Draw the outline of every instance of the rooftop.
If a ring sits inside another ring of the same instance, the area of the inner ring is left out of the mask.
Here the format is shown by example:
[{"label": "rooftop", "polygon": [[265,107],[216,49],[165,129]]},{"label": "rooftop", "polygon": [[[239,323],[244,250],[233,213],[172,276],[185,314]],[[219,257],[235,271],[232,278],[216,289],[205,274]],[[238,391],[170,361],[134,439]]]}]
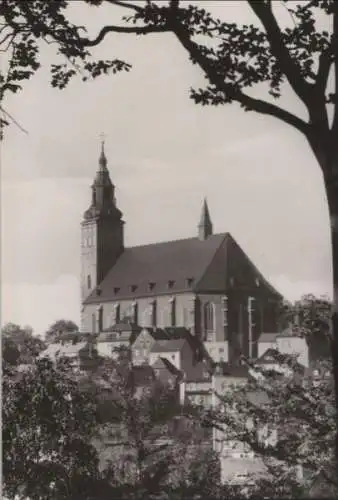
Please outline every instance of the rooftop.
[{"label": "rooftop", "polygon": [[183,339],[171,339],[169,340],[157,340],[152,347],[151,352],[155,353],[176,352],[180,352],[187,340]]},{"label": "rooftop", "polygon": [[216,293],[223,293],[231,286],[230,281],[233,277],[240,282],[244,276],[250,276],[269,289],[270,293],[280,297],[279,293],[269,284],[229,233],[221,233],[208,236],[204,241],[196,237],[126,248],[97,289],[93,291],[85,301],[85,304],[96,303],[143,297],[155,297],[159,295],[180,293],[189,291],[198,292],[207,291],[211,288]]}]

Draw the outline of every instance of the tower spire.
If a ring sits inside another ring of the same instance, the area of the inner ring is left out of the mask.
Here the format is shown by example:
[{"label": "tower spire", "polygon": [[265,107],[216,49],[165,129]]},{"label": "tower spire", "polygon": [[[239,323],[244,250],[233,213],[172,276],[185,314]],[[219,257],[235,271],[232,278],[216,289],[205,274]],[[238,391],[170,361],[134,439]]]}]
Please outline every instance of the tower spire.
[{"label": "tower spire", "polygon": [[198,233],[199,239],[204,240],[208,238],[209,236],[213,234],[213,228],[211,220],[208,206],[206,197],[204,199],[202,209],[202,211],[200,221],[198,227]]},{"label": "tower spire", "polygon": [[107,170],[107,159],[105,153],[105,138],[104,134],[101,134],[101,151],[99,159],[99,162],[100,170]]}]

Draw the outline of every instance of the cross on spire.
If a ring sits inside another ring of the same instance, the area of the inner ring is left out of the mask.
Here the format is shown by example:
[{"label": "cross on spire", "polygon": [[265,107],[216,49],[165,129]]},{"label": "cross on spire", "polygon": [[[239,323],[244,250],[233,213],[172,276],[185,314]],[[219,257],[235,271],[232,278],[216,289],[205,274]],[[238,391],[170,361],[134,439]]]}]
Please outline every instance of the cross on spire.
[{"label": "cross on spire", "polygon": [[107,159],[105,155],[105,148],[104,150],[105,142],[105,134],[103,133],[100,134],[101,144],[101,152],[99,160],[100,167],[104,169],[106,168],[107,164]]}]

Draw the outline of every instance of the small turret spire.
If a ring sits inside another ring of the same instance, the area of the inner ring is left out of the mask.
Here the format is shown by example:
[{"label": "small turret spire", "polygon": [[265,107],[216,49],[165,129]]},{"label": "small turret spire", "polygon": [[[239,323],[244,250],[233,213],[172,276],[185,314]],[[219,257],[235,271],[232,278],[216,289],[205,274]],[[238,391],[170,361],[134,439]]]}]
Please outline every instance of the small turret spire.
[{"label": "small turret spire", "polygon": [[213,234],[213,228],[211,220],[208,206],[206,197],[204,199],[201,216],[200,221],[198,227],[198,231],[199,239],[204,240],[208,238],[209,236]]}]

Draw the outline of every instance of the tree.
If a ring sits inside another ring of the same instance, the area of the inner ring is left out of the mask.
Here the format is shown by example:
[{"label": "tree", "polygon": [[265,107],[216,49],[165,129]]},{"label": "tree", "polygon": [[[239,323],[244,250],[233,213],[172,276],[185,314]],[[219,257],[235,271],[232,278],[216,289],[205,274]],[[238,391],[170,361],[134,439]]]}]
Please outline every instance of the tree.
[{"label": "tree", "polygon": [[70,375],[66,365],[54,369],[50,361],[40,360],[24,372],[6,370],[2,382],[3,399],[2,418],[2,435],[3,453],[2,457],[3,485],[3,494],[9,499],[22,499],[29,498],[33,500],[52,499],[88,499],[101,498],[93,493],[102,491],[104,483],[98,472],[98,461],[96,449],[87,441],[95,428],[95,406],[88,396],[79,391],[77,383]]},{"label": "tree", "polygon": [[[3,106],[4,97],[9,93],[16,93],[22,89],[22,83],[32,77],[40,67],[39,54],[40,56],[41,43],[55,44],[58,59],[57,64],[51,64],[51,85],[62,90],[74,75],[80,73],[83,81],[111,72],[129,71],[130,65],[118,59],[108,60],[95,60],[91,57],[87,47],[81,41],[81,32],[85,32],[85,28],[75,25],[68,20],[65,12],[69,4],[68,0],[46,2],[39,0],[33,0],[29,2],[21,2],[21,0],[0,0],[0,7],[0,50],[7,55],[7,65],[3,57],[0,75],[0,95],[1,115],[0,122],[1,130],[12,121],[20,127],[18,123]],[[87,2],[95,5],[95,0]]]},{"label": "tree", "polygon": [[[206,424],[216,428],[216,439],[221,444],[231,442],[244,443],[244,452],[252,451],[263,464],[267,470],[251,493],[259,491],[270,497],[293,497],[310,488],[319,471],[323,474],[327,488],[334,488],[338,494],[338,482],[334,466],[335,412],[334,390],[330,360],[318,362],[319,376],[314,378],[308,370],[297,362],[295,358],[289,355],[282,355],[276,350],[273,354],[277,367],[269,369],[251,365],[250,376],[246,384],[234,387],[225,394],[218,394],[219,404],[215,409],[202,411],[202,418]],[[305,478],[299,479],[297,475],[301,469]]]},{"label": "tree", "polygon": [[44,342],[38,337],[33,335],[33,331],[31,327],[28,326],[22,327],[13,323],[8,323],[1,328],[2,341],[2,354],[4,362],[14,365],[21,364],[31,364],[37,356],[45,347]]},{"label": "tree", "polygon": [[150,366],[142,367],[133,366],[127,353],[122,351],[116,360],[105,359],[96,372],[81,382],[86,391],[90,390],[97,396],[100,425],[94,442],[102,457],[105,457],[103,466],[114,487],[125,494],[129,492],[132,498],[152,498],[167,493],[171,497],[179,498],[184,493],[191,498],[198,493],[215,493],[219,484],[218,461],[211,450],[203,448],[204,433],[197,420],[192,427],[192,420],[184,414],[189,410],[179,406],[176,389],[171,389],[154,378]]},{"label": "tree", "polygon": [[[238,104],[246,111],[252,111],[277,118],[301,133],[308,143],[321,169],[325,186],[330,217],[333,264],[334,298],[330,338],[335,384],[335,400],[338,408],[338,148],[337,144],[338,126],[337,92],[338,86],[338,3],[334,0],[309,0],[301,2],[281,0],[290,15],[290,24],[284,27],[279,24],[275,12],[275,3],[270,0],[246,0],[247,4],[255,15],[258,25],[239,25],[213,18],[205,9],[177,0],[170,0],[165,4],[148,0],[141,4],[119,0],[106,0],[106,4],[125,9],[124,26],[106,24],[94,39],[86,37],[83,29],[68,22],[64,14],[68,2],[50,3],[50,8],[45,7],[43,2],[37,1],[28,3],[17,0],[2,0],[4,41],[12,55],[9,71],[2,81],[4,90],[13,92],[19,89],[20,81],[30,77],[37,69],[38,47],[36,39],[51,40],[56,42],[59,52],[68,58],[68,66],[52,65],[53,84],[62,88],[75,73],[79,63],[94,76],[104,73],[110,69],[129,69],[125,63],[120,62],[108,66],[100,62],[93,66],[88,61],[90,49],[99,45],[109,33],[121,33],[142,34],[171,32],[186,51],[192,63],[200,67],[208,82],[205,89],[191,89],[191,97],[197,104],[208,105]],[[290,86],[307,111],[308,116],[305,120],[277,105],[275,101],[282,95],[286,84]],[[259,84],[266,86],[267,100],[253,97],[250,92]],[[319,30],[316,23],[316,15],[324,16],[328,26],[328,30]],[[86,0],[89,5],[98,6],[103,5],[103,0]],[[338,432],[336,442],[336,457],[338,462]]]},{"label": "tree", "polygon": [[68,333],[78,332],[78,326],[73,321],[69,320],[65,320],[61,319],[54,322],[48,329],[45,334],[46,343],[47,342],[51,342],[56,341],[60,334],[64,333]]}]

